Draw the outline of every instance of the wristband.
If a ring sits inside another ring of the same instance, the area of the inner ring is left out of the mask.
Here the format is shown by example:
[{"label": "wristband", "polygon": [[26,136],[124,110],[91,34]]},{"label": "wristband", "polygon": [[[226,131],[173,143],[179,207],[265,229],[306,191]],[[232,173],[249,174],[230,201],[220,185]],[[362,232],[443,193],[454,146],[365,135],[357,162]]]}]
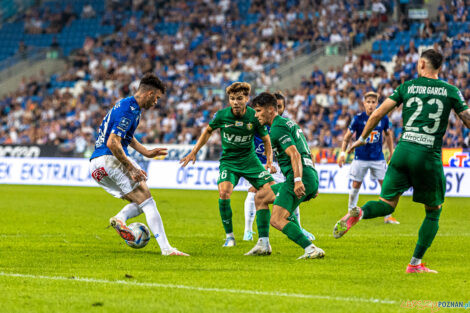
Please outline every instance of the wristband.
[{"label": "wristband", "polygon": [[366,139],[361,136],[360,136],[358,140],[362,143],[366,143]]},{"label": "wristband", "polygon": [[301,182],[302,180],[302,178],[300,177],[295,177],[294,180],[294,182]]},{"label": "wristband", "polygon": [[340,156],[341,157],[345,157],[346,156],[346,152],[345,151],[341,151]]}]

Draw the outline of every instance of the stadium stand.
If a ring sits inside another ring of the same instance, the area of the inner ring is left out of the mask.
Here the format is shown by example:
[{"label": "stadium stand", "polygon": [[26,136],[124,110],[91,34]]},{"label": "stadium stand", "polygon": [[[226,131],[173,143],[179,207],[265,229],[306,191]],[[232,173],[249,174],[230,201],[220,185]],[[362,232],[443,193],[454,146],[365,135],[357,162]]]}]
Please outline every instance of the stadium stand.
[{"label": "stadium stand", "polygon": [[[446,60],[442,78],[460,87],[466,99],[470,99],[468,68],[470,41],[469,25],[466,21],[467,10],[460,14],[461,6],[440,6],[438,20],[413,23],[403,18],[396,26],[382,28],[390,17],[388,4],[376,0],[364,7],[359,1],[277,1],[267,4],[262,1],[249,0],[231,1],[110,1],[108,7],[101,2],[81,1],[49,1],[28,11],[15,22],[2,25],[0,36],[13,42],[7,53],[15,53],[20,45],[59,46],[69,61],[66,71],[57,75],[25,78],[18,90],[0,100],[0,144],[53,144],[81,156],[93,144],[97,129],[108,108],[118,99],[129,95],[138,84],[137,78],[143,73],[153,70],[169,85],[167,96],[140,124],[136,137],[144,143],[194,143],[204,126],[215,112],[224,105],[224,86],[239,80],[251,82],[257,91],[268,88],[277,81],[276,70],[280,63],[329,43],[342,42],[349,48],[377,35],[371,52],[360,55],[347,54],[344,65],[323,72],[317,68],[295,89],[285,91],[288,97],[287,114],[301,124],[311,147],[338,147],[353,115],[361,109],[362,94],[371,90],[379,92],[382,97],[387,97],[400,82],[416,76],[415,65],[419,49],[432,46],[445,52]],[[448,134],[445,139],[446,147],[469,146],[469,133],[463,131],[459,120],[452,116]],[[401,130],[400,113],[399,109],[390,116],[397,138]],[[214,135],[210,141],[216,145],[221,139]]]}]

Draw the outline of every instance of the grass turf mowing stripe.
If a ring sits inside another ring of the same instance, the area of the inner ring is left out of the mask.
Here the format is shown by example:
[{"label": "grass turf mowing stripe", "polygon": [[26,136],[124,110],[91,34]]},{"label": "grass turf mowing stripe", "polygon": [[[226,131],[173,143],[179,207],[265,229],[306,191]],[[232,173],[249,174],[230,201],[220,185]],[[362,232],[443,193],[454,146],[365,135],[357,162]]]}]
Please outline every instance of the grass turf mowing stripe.
[{"label": "grass turf mowing stripe", "polygon": [[11,273],[0,272],[0,276],[49,280],[64,281],[72,281],[93,283],[106,284],[115,284],[132,286],[160,288],[177,289],[182,289],[195,291],[229,293],[237,294],[270,296],[281,297],[301,298],[306,299],[314,299],[347,302],[378,303],[376,304],[397,304],[397,301],[371,298],[347,297],[342,297],[322,295],[301,294],[250,290],[236,289],[214,288],[203,287],[182,285],[168,284],[140,282],[117,280],[115,281],[109,280],[89,278],[53,276],[31,275],[27,274]]}]

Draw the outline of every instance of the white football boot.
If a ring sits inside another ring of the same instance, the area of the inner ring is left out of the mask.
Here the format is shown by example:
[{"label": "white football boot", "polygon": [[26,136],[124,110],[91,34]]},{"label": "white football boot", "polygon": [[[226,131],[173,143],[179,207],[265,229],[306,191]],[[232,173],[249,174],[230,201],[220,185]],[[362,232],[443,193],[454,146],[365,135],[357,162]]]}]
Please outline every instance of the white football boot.
[{"label": "white football boot", "polygon": [[223,247],[234,247],[236,245],[235,238],[233,237],[227,237],[224,242]]},{"label": "white football boot", "polygon": [[307,248],[305,253],[297,259],[313,259],[322,258],[325,256],[325,252],[320,248],[316,247],[317,246],[311,245],[314,247]]},{"label": "white football boot", "polygon": [[184,253],[175,248],[170,248],[168,249],[163,249],[162,251],[162,255],[165,256],[189,256],[189,254]]},{"label": "white football boot", "polygon": [[248,252],[244,254],[248,256],[251,255],[271,255],[272,251],[271,244],[270,246],[269,242],[261,241],[263,240],[259,239],[255,246]]}]

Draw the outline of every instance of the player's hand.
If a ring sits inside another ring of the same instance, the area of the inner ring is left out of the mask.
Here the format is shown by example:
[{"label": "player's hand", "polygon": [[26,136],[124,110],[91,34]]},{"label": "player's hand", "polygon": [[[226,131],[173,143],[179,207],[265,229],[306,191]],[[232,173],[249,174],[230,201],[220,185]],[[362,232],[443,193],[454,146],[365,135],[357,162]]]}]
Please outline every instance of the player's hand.
[{"label": "player's hand", "polygon": [[196,160],[196,154],[195,154],[192,152],[189,153],[189,154],[181,159],[179,163],[182,164],[181,167],[185,167],[191,160],[193,165],[194,164]]},{"label": "player's hand", "polygon": [[130,175],[132,180],[138,182],[142,181],[147,180],[147,173],[144,171],[140,169],[133,167],[129,172]]},{"label": "player's hand", "polygon": [[345,155],[340,155],[337,162],[340,168],[342,168],[342,166],[343,166],[345,162],[345,157],[346,159]]},{"label": "player's hand", "polygon": [[297,181],[299,182],[295,182],[294,188],[294,192],[299,199],[305,196],[305,187],[302,181]]},{"label": "player's hand", "polygon": [[145,156],[148,158],[154,158],[158,156],[166,156],[168,153],[168,149],[166,148],[154,148],[156,149],[148,150]]},{"label": "player's hand", "polygon": [[360,140],[356,140],[349,148],[347,151],[347,154],[349,154],[353,152],[355,148],[357,148],[366,144],[367,143]]},{"label": "player's hand", "polygon": [[277,170],[275,166],[273,166],[273,164],[269,162],[267,162],[265,166],[265,169],[268,170],[269,170],[270,174],[273,174],[277,172]]}]

